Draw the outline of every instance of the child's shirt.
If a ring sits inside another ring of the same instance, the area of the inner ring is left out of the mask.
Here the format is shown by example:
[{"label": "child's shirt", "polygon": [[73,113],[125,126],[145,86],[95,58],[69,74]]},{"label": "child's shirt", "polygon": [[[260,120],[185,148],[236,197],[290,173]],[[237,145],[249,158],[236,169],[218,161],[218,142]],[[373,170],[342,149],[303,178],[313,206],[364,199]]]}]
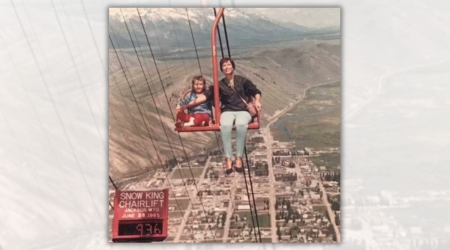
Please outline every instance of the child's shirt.
[{"label": "child's shirt", "polygon": [[[210,115],[211,117],[211,114],[212,102],[209,100],[205,102],[192,107],[188,109],[188,113],[191,114],[202,113],[206,113]],[[193,91],[192,91],[186,95],[185,99],[180,102],[179,105],[182,106],[186,105],[197,98],[197,94]]]}]

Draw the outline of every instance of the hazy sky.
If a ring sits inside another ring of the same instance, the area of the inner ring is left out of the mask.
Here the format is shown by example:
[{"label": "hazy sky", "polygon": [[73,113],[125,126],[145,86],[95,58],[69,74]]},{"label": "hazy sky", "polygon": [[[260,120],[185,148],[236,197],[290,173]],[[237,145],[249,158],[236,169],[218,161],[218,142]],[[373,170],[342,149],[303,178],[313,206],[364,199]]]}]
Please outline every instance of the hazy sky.
[{"label": "hazy sky", "polygon": [[240,10],[247,11],[253,11],[257,10],[262,14],[270,18],[282,21],[292,22],[304,26],[313,27],[340,26],[340,8],[288,8],[290,9],[282,8],[271,8],[261,9],[251,8],[247,9],[243,8]]},{"label": "hazy sky", "polygon": [[[292,22],[303,26],[316,28],[317,27],[340,26],[340,8],[238,8],[240,11],[247,12],[257,13],[265,16],[269,18],[281,21],[288,22]],[[136,10],[134,9],[129,9],[123,8],[124,14],[128,12],[135,14]],[[110,14],[120,13],[119,9],[110,9]]]}]

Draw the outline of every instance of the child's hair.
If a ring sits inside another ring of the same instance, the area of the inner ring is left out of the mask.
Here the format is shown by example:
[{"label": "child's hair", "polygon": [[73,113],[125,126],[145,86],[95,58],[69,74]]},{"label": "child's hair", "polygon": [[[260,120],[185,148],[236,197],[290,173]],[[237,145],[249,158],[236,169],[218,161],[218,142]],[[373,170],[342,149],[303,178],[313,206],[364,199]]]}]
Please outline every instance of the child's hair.
[{"label": "child's hair", "polygon": [[192,80],[191,87],[192,87],[192,91],[194,91],[194,87],[195,81],[202,81],[203,83],[203,91],[206,91],[206,83],[205,79],[201,76],[194,76]]}]

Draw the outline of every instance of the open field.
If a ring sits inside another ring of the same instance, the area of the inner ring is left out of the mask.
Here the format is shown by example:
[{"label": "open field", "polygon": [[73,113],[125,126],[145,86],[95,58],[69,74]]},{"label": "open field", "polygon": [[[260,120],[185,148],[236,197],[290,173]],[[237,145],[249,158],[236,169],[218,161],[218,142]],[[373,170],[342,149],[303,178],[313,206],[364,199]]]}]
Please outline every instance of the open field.
[{"label": "open field", "polygon": [[324,166],[328,169],[333,168],[335,168],[340,165],[340,153],[324,153],[319,156],[315,157],[313,157],[307,158],[310,160],[317,166]]},{"label": "open field", "polygon": [[270,238],[266,238],[262,237],[261,239],[262,243],[272,243],[272,239]]},{"label": "open field", "polygon": [[171,206],[175,207],[175,211],[180,210],[182,210],[184,212],[187,208],[190,202],[190,199],[183,199],[177,198],[176,200],[171,198],[169,201],[169,206]]},{"label": "open field", "polygon": [[[175,169],[173,170],[174,172],[171,178],[172,179],[180,179],[185,178],[183,179],[195,178],[199,178],[201,175],[203,171],[203,167],[191,167],[191,171],[189,168]],[[192,169],[192,174],[191,172]]]},{"label": "open field", "polygon": [[341,106],[340,99],[341,97],[340,82],[322,86],[311,88],[307,93],[305,98],[288,113],[279,119],[274,125],[274,140],[289,141],[294,140],[298,149],[306,147],[310,147],[318,149],[326,147],[340,147],[340,114]]},{"label": "open field", "polygon": [[[264,227],[270,227],[270,215],[268,214],[258,214],[259,227],[261,228]],[[247,223],[249,227],[253,227],[251,218],[251,214],[250,211],[248,212],[236,212],[235,214],[239,215],[242,219],[245,215],[247,218]],[[253,215],[255,226],[257,225],[256,222],[256,216],[253,212]]]},{"label": "open field", "polygon": [[324,215],[327,214],[327,209],[325,205],[314,205],[313,208],[314,211],[319,211],[323,213]]},{"label": "open field", "polygon": [[177,211],[173,212],[169,212],[169,218],[182,218],[184,215],[184,210],[183,212]]}]

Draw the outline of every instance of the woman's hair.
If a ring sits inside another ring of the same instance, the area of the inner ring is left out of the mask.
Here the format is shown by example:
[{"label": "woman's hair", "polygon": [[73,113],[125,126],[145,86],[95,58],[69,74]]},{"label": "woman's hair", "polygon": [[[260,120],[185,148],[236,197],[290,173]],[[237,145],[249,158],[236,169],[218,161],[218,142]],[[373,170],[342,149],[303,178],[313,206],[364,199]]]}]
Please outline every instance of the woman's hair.
[{"label": "woman's hair", "polygon": [[205,79],[201,76],[194,76],[192,80],[191,86],[193,91],[194,89],[194,87],[195,81],[199,81],[203,82],[203,91],[206,91],[206,83]]},{"label": "woman's hair", "polygon": [[219,65],[220,63],[220,69],[223,73],[222,67],[224,63],[230,61],[230,62],[232,65],[233,69],[235,69],[235,64],[233,60],[233,59],[226,57],[221,59]]}]

